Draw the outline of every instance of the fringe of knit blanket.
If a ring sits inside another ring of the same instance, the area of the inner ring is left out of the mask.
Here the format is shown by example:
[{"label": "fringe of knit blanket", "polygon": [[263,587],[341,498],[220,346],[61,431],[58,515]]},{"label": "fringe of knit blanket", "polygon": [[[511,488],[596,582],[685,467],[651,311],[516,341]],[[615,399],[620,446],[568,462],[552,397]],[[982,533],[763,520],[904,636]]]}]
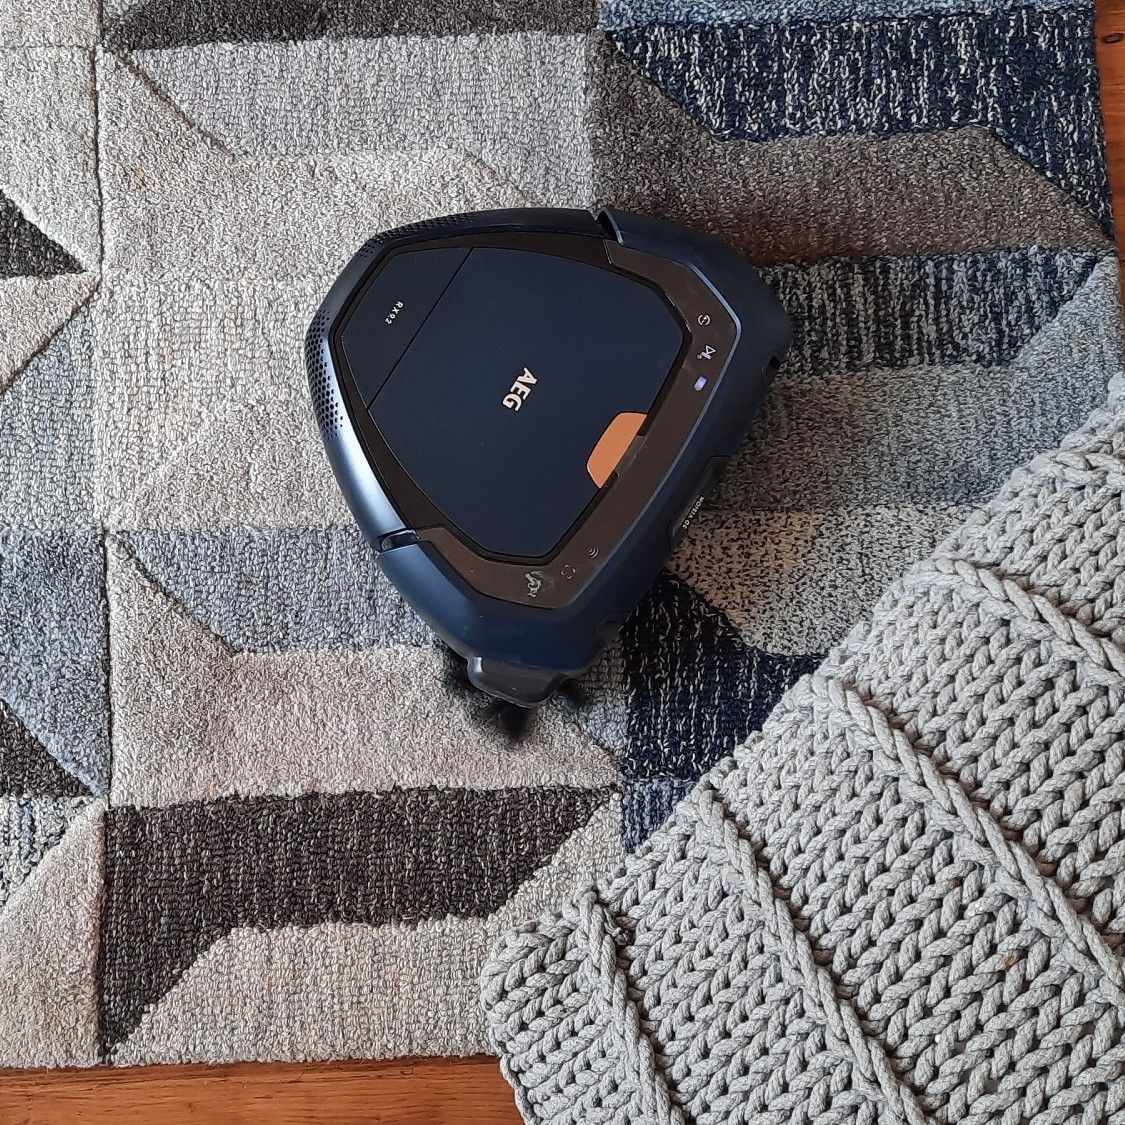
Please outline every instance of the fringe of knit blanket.
[{"label": "fringe of knit blanket", "polygon": [[871,616],[787,694],[763,729],[701,781],[659,833],[616,875],[590,888],[560,914],[528,924],[506,939],[485,971],[482,991],[494,1041],[527,1121],[555,1123],[918,1122],[1087,1122],[1125,1120],[1125,397],[1120,375],[1108,403],[1058,449],[1023,466],[989,505],[886,592]]}]

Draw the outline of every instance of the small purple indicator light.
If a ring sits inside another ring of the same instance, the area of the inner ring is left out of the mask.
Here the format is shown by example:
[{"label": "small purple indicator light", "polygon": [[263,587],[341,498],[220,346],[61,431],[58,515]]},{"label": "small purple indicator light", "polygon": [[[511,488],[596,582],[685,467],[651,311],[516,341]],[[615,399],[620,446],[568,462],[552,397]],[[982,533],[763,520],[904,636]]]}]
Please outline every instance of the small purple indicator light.
[{"label": "small purple indicator light", "polygon": [[695,391],[701,391],[708,385],[708,378],[704,376],[699,376],[695,382],[694,387]]}]

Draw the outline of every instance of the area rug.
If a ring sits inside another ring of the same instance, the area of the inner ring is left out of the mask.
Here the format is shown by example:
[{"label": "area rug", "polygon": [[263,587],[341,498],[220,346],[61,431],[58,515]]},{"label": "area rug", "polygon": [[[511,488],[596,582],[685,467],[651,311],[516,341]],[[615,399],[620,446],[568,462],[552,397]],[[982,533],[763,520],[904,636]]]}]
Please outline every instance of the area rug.
[{"label": "area rug", "polygon": [[[488,949],[519,920],[556,908],[650,833],[699,776],[760,726],[778,698],[873,605],[883,588],[993,494],[1012,467],[1056,443],[1100,402],[1123,352],[1089,5],[936,0],[574,0],[351,3],[347,0],[5,0],[0,24],[0,538],[0,1064],[21,1066],[470,1053],[490,1048],[476,985]],[[797,322],[797,338],[763,418],[660,581],[589,680],[590,704],[576,715],[548,707],[517,748],[444,683],[434,639],[380,577],[334,486],[313,426],[300,357],[303,329],[336,271],[370,233],[434,214],[522,204],[592,205],[601,202],[677,218],[727,237],[763,268]]]}]

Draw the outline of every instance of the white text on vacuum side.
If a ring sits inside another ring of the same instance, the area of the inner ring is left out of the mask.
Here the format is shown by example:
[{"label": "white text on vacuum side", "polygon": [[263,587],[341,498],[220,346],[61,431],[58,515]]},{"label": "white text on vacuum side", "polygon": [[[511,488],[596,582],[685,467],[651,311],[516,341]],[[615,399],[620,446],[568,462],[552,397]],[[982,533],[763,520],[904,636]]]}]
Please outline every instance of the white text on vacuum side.
[{"label": "white text on vacuum side", "polygon": [[517,411],[521,408],[524,399],[528,398],[532,388],[537,382],[536,377],[525,367],[522,373],[512,385],[509,393],[503,398],[503,405],[509,409]]}]

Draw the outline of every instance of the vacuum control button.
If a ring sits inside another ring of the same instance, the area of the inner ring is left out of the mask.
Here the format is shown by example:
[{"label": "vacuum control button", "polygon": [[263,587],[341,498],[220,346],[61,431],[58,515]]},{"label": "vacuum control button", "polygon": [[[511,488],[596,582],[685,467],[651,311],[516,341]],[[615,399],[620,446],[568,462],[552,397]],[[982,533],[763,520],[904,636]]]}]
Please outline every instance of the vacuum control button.
[{"label": "vacuum control button", "polygon": [[400,252],[389,258],[376,273],[345,323],[340,338],[344,356],[366,406],[370,405],[469,254],[469,248],[439,248]]},{"label": "vacuum control button", "polygon": [[587,461],[587,471],[597,488],[602,488],[618,467],[647,417],[646,413],[634,412],[621,412],[616,415],[599,438]]},{"label": "vacuum control button", "polygon": [[535,602],[541,595],[552,592],[554,585],[554,579],[547,573],[539,569],[525,571],[523,575],[525,597],[530,601]]}]

